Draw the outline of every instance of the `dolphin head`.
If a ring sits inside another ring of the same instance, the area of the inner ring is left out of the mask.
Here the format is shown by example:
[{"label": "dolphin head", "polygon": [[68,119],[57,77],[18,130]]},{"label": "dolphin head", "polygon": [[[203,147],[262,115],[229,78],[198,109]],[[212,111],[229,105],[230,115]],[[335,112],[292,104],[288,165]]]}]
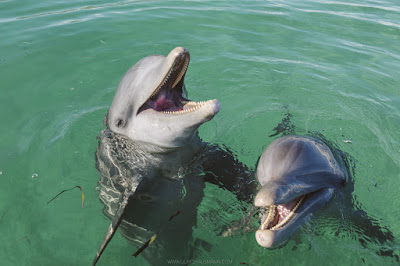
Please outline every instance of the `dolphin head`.
[{"label": "dolphin head", "polygon": [[126,72],[119,84],[107,116],[107,125],[110,130],[128,137],[134,141],[149,143],[160,147],[175,148],[183,146],[191,141],[200,125],[212,119],[219,110],[220,106],[218,100],[211,100],[203,102],[188,101],[184,83],[184,79],[190,60],[190,53],[182,47],[176,47],[166,57],[161,55],[153,55],[143,58]]},{"label": "dolphin head", "polygon": [[255,198],[255,206],[264,208],[260,229],[256,232],[256,240],[262,247],[273,248],[284,243],[293,234],[309,215],[326,205],[332,197],[335,189],[346,182],[346,174],[342,170],[329,148],[319,140],[310,137],[296,136],[290,136],[277,139],[270,144],[261,156],[257,168],[256,175],[261,187]]}]

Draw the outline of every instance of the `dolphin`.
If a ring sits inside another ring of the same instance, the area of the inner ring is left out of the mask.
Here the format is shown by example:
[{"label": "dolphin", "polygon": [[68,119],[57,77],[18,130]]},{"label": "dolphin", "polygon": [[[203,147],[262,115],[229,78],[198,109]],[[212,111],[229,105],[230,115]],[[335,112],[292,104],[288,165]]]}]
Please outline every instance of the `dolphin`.
[{"label": "dolphin", "polygon": [[343,170],[343,165],[340,158],[336,158],[329,148],[321,141],[311,137],[301,136],[286,136],[274,140],[265,150],[259,160],[256,171],[256,178],[261,186],[254,200],[254,205],[265,209],[261,221],[261,225],[255,235],[259,245],[266,248],[275,248],[285,243],[305,221],[307,217],[326,205],[332,198],[336,189],[347,183],[347,172]]},{"label": "dolphin", "polygon": [[112,220],[105,237],[93,261],[94,266],[121,224],[121,234],[132,243],[138,247],[142,246],[153,234],[166,225],[166,220],[174,213],[182,213],[167,225],[167,227],[150,247],[143,252],[143,256],[151,264],[166,264],[165,256],[172,256],[175,260],[179,254],[183,254],[183,250],[191,238],[192,227],[196,222],[196,208],[201,201],[203,195],[204,181],[197,170],[195,158],[203,150],[205,145],[198,136],[197,128],[213,118],[219,111],[220,105],[217,99],[197,102],[188,99],[184,79],[189,65],[190,54],[184,47],[176,47],[167,56],[153,55],[143,58],[127,71],[120,81],[111,105],[105,118],[106,127],[99,135],[99,142],[96,153],[96,167],[100,174],[99,189],[99,197],[104,205],[103,213]]},{"label": "dolphin", "polygon": [[201,102],[189,101],[184,83],[184,79],[190,60],[190,55],[188,51],[180,46],[170,52],[167,57],[160,55],[153,55],[143,58],[126,72],[119,84],[107,116],[107,125],[110,130],[116,133],[121,134],[136,142],[142,142],[163,148],[178,148],[194,142],[198,139],[195,135],[197,128],[202,124],[212,119],[221,107],[217,100],[212,100]]}]

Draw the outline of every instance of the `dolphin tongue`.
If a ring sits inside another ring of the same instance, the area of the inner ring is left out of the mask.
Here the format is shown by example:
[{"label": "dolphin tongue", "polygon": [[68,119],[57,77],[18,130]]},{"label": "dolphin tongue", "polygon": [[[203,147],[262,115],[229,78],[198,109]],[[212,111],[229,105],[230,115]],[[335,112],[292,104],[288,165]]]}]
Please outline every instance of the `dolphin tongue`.
[{"label": "dolphin tongue", "polygon": [[165,96],[160,96],[154,104],[154,110],[159,111],[163,111],[175,106],[174,102],[172,100]]},{"label": "dolphin tongue", "polygon": [[171,93],[169,93],[166,91],[162,91],[154,103],[154,110],[159,111],[170,111],[183,110],[177,105],[180,103],[176,103]]},{"label": "dolphin tongue", "polygon": [[155,99],[148,100],[147,104],[153,109],[157,111],[179,111],[183,110],[182,107],[181,98],[183,99],[179,94],[179,92],[167,90],[161,90],[157,95]]},{"label": "dolphin tongue", "polygon": [[299,199],[297,198],[287,203],[281,205],[277,205],[276,210],[277,208],[277,215],[279,220],[276,222],[278,223],[282,222],[290,213],[291,211],[297,203]]},{"label": "dolphin tongue", "polygon": [[261,230],[265,230],[266,229],[270,230],[274,230],[278,229],[286,224],[286,223],[294,214],[294,213],[297,209],[303,200],[305,196],[301,196],[301,197],[295,199],[289,202],[282,204],[275,205],[271,205],[269,208],[268,215],[264,217],[261,226]]}]

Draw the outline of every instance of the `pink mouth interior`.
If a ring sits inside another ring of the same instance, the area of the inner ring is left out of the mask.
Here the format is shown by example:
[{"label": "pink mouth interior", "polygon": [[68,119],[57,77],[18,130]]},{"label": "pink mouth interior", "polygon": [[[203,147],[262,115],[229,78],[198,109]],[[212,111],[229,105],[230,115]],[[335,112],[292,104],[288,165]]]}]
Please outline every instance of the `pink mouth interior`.
[{"label": "pink mouth interior", "polygon": [[152,109],[159,112],[166,112],[183,111],[183,101],[189,101],[182,96],[183,92],[183,88],[185,73],[182,76],[179,82],[173,86],[175,81],[178,77],[178,75],[182,69],[184,61],[183,60],[176,66],[174,66],[174,70],[167,80],[158,91],[155,95],[148,99],[140,108],[138,112],[139,113],[148,109]]},{"label": "pink mouth interior", "polygon": [[276,211],[274,219],[268,226],[268,230],[269,229],[283,221],[290,213],[296,205],[300,198],[296,198],[296,199],[281,205],[276,205]]},{"label": "pink mouth interior", "polygon": [[181,92],[177,91],[178,90],[165,89],[161,89],[159,93],[148,100],[146,102],[142,107],[142,110],[148,109],[150,108],[160,112],[163,111],[181,111],[183,110],[183,106],[182,101],[186,100],[181,96]]}]

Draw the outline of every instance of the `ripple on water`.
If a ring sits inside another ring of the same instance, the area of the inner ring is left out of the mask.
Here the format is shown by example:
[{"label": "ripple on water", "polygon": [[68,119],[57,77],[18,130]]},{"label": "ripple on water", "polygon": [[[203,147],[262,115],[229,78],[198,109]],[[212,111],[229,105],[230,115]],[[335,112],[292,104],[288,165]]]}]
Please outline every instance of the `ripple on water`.
[{"label": "ripple on water", "polygon": [[47,142],[46,146],[49,146],[65,136],[69,128],[78,120],[85,115],[88,114],[95,112],[99,110],[107,110],[109,106],[99,106],[97,107],[93,107],[88,109],[84,109],[74,113],[71,113],[67,115],[60,119],[56,120],[57,122],[52,127],[56,128],[56,130],[52,130],[51,132],[55,132],[48,142]]},{"label": "ripple on water", "polygon": [[[199,226],[207,231],[211,232],[216,235],[221,236],[231,236],[242,234],[242,228],[248,225],[245,222],[249,206],[248,204],[241,202],[231,193],[214,186],[208,185],[206,189],[206,193],[211,196],[204,198],[199,211]],[[224,200],[220,200],[222,194],[224,194]]]},{"label": "ripple on water", "polygon": [[[72,0],[68,1],[0,1],[0,24],[2,31],[1,79],[4,85],[0,98],[7,124],[0,144],[7,146],[0,151],[1,182],[10,182],[0,194],[4,202],[15,202],[15,196],[27,191],[16,205],[15,212],[25,214],[25,200],[45,199],[52,186],[72,177],[93,187],[98,177],[92,162],[98,128],[88,126],[93,117],[99,125],[111,101],[116,86],[124,71],[140,58],[153,53],[164,53],[181,44],[189,49],[193,60],[186,80],[189,92],[200,99],[217,98],[221,101],[221,111],[213,121],[200,129],[200,137],[224,145],[235,151],[240,161],[252,168],[265,147],[274,137],[274,129],[283,122],[285,114],[290,114],[296,133],[305,134],[309,131],[323,132],[327,139],[337,142],[341,149],[355,157],[357,168],[353,195],[361,204],[354,206],[367,212],[382,227],[388,226],[395,236],[394,246],[398,247],[400,213],[398,207],[400,200],[396,189],[400,186],[400,144],[398,134],[400,127],[399,69],[400,53],[398,41],[400,7],[397,0],[375,1],[368,0],[288,1],[88,1]],[[239,234],[234,237],[222,237],[223,233],[236,226],[242,233],[241,220],[249,212],[230,192],[206,184],[204,199],[199,208],[197,233],[206,241],[212,243],[212,249],[203,252],[204,258],[234,257],[234,253],[246,255],[246,260],[234,261],[257,265],[264,262],[317,265],[332,260],[340,264],[361,264],[361,255],[368,265],[385,265],[385,261],[372,249],[363,247],[357,239],[363,238],[361,227],[353,227],[345,211],[315,217],[306,223],[300,236],[303,245],[290,241],[287,246],[276,250],[266,250],[258,246],[252,233]],[[36,236],[27,256],[22,242],[0,251],[0,257],[13,260],[11,264],[27,264],[33,260],[40,264],[52,264],[55,258],[74,264],[90,261],[98,247],[100,231],[104,229],[98,218],[101,214],[99,206],[85,214],[84,219],[69,215],[71,219],[61,219],[57,225],[39,217],[67,217],[70,210],[42,208],[44,200],[23,217],[12,224],[17,230],[6,230],[2,236],[11,243],[17,239],[18,227]],[[126,242],[117,238],[113,250],[121,256],[106,256],[101,259],[120,265],[128,261],[119,247],[131,248]],[[65,249],[56,249],[58,239],[64,239]],[[71,232],[80,232],[81,241],[71,238]],[[33,183],[27,187],[24,179],[17,176],[27,177]],[[44,233],[53,236],[51,245]],[[37,182],[29,177],[38,172]],[[77,85],[84,78],[86,87]],[[20,180],[17,186],[11,184]],[[87,197],[97,198],[95,194]]]}]

